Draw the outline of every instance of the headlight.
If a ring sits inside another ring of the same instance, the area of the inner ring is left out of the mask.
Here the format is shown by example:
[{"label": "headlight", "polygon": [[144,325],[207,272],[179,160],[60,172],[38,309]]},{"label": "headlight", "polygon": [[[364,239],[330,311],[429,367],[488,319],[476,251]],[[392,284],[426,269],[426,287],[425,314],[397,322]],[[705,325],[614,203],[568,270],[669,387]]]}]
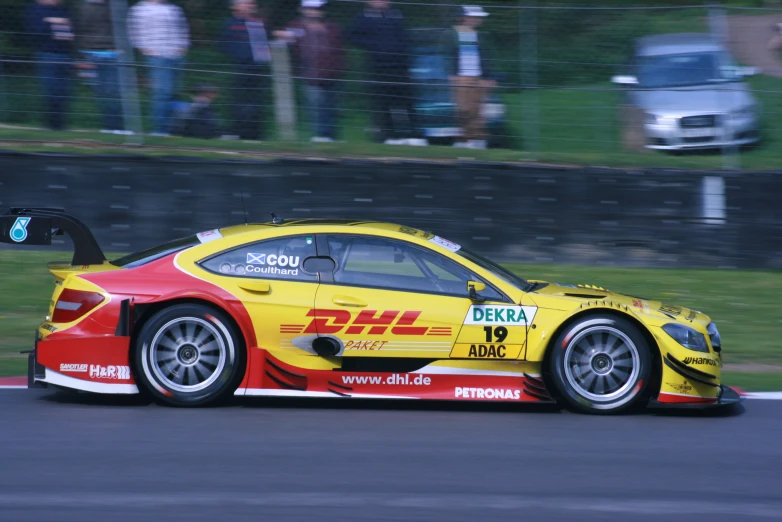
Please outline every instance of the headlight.
[{"label": "headlight", "polygon": [[707,328],[707,330],[713,348],[715,352],[721,352],[721,337],[717,328],[714,323],[710,323]]},{"label": "headlight", "polygon": [[663,326],[662,329],[682,346],[691,350],[708,353],[709,349],[704,335],[687,326],[679,324],[671,323]]},{"label": "headlight", "polygon": [[658,117],[653,114],[649,113],[645,113],[644,116],[644,123],[647,124],[654,124],[658,123]]},{"label": "headlight", "polygon": [[751,105],[739,109],[732,112],[731,115],[735,118],[752,118],[755,114],[755,107]]}]

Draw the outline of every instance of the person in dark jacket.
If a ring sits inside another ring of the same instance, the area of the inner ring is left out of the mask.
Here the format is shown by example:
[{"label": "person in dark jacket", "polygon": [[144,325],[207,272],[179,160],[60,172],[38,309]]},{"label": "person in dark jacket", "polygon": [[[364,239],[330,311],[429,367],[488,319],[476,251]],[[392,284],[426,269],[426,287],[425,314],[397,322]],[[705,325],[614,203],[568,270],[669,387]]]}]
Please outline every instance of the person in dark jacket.
[{"label": "person in dark jacket", "polygon": [[313,116],[313,142],[330,142],[335,140],[336,129],[338,81],[341,77],[344,67],[344,57],[339,27],[332,23],[324,20],[323,8],[328,0],[301,0],[301,18],[282,31],[276,31],[275,36],[294,42],[295,48],[299,63],[299,73],[305,83],[308,101],[309,111]]},{"label": "person in dark jacket", "polygon": [[46,120],[49,127],[54,130],[61,130],[65,128],[70,90],[71,58],[74,36],[71,20],[68,10],[63,6],[61,0],[37,0],[28,6],[25,15],[26,28],[31,43],[34,49],[37,66],[37,71],[46,102]]},{"label": "person in dark jacket", "polygon": [[116,48],[111,12],[108,0],[83,0],[79,8],[77,22],[77,42],[78,48],[95,70],[96,78],[93,86],[96,99],[101,111],[103,132],[118,133],[124,133],[124,127],[122,113],[118,65],[119,52]]},{"label": "person in dark jacket", "polygon": [[456,142],[453,146],[471,148],[486,148],[486,121],[482,114],[482,109],[490,89],[497,84],[492,78],[490,51],[484,34],[477,31],[488,13],[481,6],[462,6],[461,23],[443,33],[440,44],[440,51],[443,56],[446,70],[452,89],[454,101],[457,107],[457,114],[462,133],[462,140]]},{"label": "person in dark jacket", "polygon": [[231,97],[233,125],[232,134],[241,139],[252,140],[262,139],[272,117],[270,69],[271,55],[266,28],[263,19],[258,16],[257,7],[254,0],[233,0],[232,4],[233,16],[226,23],[220,39],[221,50],[229,59],[233,66],[234,77]]},{"label": "person in dark jacket", "polygon": [[427,145],[428,143],[418,135],[414,124],[413,97],[410,75],[410,51],[404,21],[400,11],[391,7],[391,0],[367,0],[367,6],[355,19],[346,36],[352,44],[367,51],[370,71],[370,88],[374,107],[373,116],[378,140],[387,144]]}]

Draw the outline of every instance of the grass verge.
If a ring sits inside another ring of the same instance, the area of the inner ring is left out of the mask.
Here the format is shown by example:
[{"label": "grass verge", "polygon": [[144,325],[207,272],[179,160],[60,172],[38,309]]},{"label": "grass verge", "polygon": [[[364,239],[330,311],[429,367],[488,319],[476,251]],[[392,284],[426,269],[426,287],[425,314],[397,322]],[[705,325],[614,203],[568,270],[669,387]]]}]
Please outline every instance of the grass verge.
[{"label": "grass verge", "polygon": [[778,78],[760,76],[751,79],[751,86],[764,114],[761,145],[726,157],[719,150],[675,155],[651,151],[631,152],[622,148],[618,106],[623,100],[623,93],[606,83],[583,86],[579,88],[544,89],[520,92],[508,91],[503,97],[507,110],[507,132],[514,142],[512,148],[484,150],[458,149],[446,146],[413,147],[384,145],[371,142],[367,134],[368,116],[365,110],[344,110],[340,122],[340,142],[329,144],[309,144],[306,125],[302,125],[301,141],[287,142],[279,141],[249,142],[144,136],[144,146],[127,145],[125,137],[101,134],[93,130],[59,132],[27,128],[0,127],[0,150],[78,154],[142,154],[151,156],[170,155],[209,159],[254,159],[291,156],[333,158],[353,157],[414,159],[448,161],[464,160],[620,167],[695,169],[715,170],[726,167],[759,170],[776,170],[782,161],[782,124],[777,116],[782,112],[781,84]]},{"label": "grass verge", "polygon": [[[561,282],[596,284],[613,290],[703,310],[719,324],[725,348],[725,362],[735,364],[761,364],[782,365],[782,349],[779,345],[778,334],[782,325],[778,312],[778,298],[782,291],[782,272],[714,270],[622,269],[615,268],[513,264],[509,267],[525,277]],[[62,252],[18,251],[0,250],[0,343],[0,375],[23,375],[26,371],[25,359],[17,352],[31,347],[35,329],[45,315],[52,288],[52,278],[45,266],[48,261],[67,258],[69,254]],[[727,372],[726,382],[750,389],[782,389],[782,374],[769,373]]]}]

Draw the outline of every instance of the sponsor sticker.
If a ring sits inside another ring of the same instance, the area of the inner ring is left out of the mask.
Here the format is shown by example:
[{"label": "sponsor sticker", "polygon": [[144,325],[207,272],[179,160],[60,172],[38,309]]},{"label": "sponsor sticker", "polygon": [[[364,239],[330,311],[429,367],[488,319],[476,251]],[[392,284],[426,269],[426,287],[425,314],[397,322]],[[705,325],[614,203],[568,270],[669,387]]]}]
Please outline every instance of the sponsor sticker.
[{"label": "sponsor sticker", "polygon": [[342,375],[341,380],[343,385],[363,384],[382,385],[391,385],[395,386],[399,385],[420,386],[430,386],[432,381],[431,377],[420,374],[395,374],[385,376],[379,375]]},{"label": "sponsor sticker", "polygon": [[669,305],[662,304],[659,309],[660,312],[666,315],[671,316],[678,316],[682,314],[683,310],[682,308],[677,306]]},{"label": "sponsor sticker", "polygon": [[123,366],[107,365],[109,366],[95,365],[90,364],[89,367],[89,377],[92,378],[111,379],[122,380],[129,380],[131,377],[130,366]]},{"label": "sponsor sticker", "polygon": [[509,306],[487,305],[471,305],[464,322],[465,325],[487,325],[510,326],[522,326],[531,324],[537,311],[537,307],[531,306]]},{"label": "sponsor sticker", "polygon": [[650,311],[650,308],[648,302],[644,300],[640,299],[633,299],[632,304],[634,309],[641,313],[646,313],[647,315]]},{"label": "sponsor sticker", "polygon": [[60,363],[60,372],[77,373],[86,373],[88,370],[88,364],[78,364]]},{"label": "sponsor sticker", "polygon": [[[354,318],[348,310],[334,309],[311,309],[306,315],[313,318],[302,333],[307,334],[336,334],[344,331],[345,335],[384,335],[389,329],[392,335],[400,335],[421,336],[426,335],[430,328],[426,326],[418,326],[416,322],[422,311],[390,311],[362,310]],[[430,331],[428,335],[436,335]]]},{"label": "sponsor sticker", "polygon": [[523,345],[510,345],[494,343],[485,343],[483,344],[459,344],[455,345],[450,355],[451,358],[486,359],[514,359],[518,358]]},{"label": "sponsor sticker", "polygon": [[218,228],[212,230],[206,231],[198,233],[197,236],[198,240],[202,243],[207,243],[219,239],[223,237]]},{"label": "sponsor sticker", "polygon": [[462,387],[455,387],[455,398],[482,399],[495,399],[520,400],[520,389],[496,388],[484,388]]},{"label": "sponsor sticker", "polygon": [[28,236],[27,227],[31,220],[31,217],[18,217],[11,228],[10,232],[10,236],[11,240],[15,242],[20,243],[26,240]]},{"label": "sponsor sticker", "polygon": [[683,359],[684,363],[688,365],[700,365],[719,366],[720,364],[715,360],[710,358],[702,357],[687,357]]},{"label": "sponsor sticker", "polygon": [[429,241],[442,247],[446,248],[452,252],[456,252],[461,249],[461,245],[455,243],[443,238],[438,236],[433,236]]},{"label": "sponsor sticker", "polygon": [[681,384],[665,383],[678,393],[687,394],[693,391],[693,386],[686,381]]},{"label": "sponsor sticker", "polygon": [[389,342],[385,340],[348,340],[344,341],[345,349],[348,350],[368,350],[372,351],[381,350],[384,345]]}]

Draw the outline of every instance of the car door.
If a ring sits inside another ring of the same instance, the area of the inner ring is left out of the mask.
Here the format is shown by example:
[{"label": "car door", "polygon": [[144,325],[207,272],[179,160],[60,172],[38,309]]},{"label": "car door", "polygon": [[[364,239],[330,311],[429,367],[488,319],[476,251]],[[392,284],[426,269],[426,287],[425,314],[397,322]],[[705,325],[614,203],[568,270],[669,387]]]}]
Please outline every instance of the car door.
[{"label": "car door", "polygon": [[247,309],[253,323],[258,346],[270,351],[295,350],[294,340],[301,336],[306,326],[307,313],[313,308],[319,279],[317,272],[307,270],[308,262],[317,259],[315,235],[301,234],[270,239],[240,246],[214,255],[200,263],[202,268],[214,274],[220,285],[241,300]]},{"label": "car door", "polygon": [[[367,235],[332,234],[325,237],[329,255],[334,261],[335,269],[330,278],[324,277],[318,289],[312,324],[319,337],[329,337],[339,342],[342,357],[446,358],[450,356],[472,304],[467,292],[467,280],[481,280],[462,266],[432,250],[403,241]],[[500,294],[487,285],[487,292],[496,292],[496,297],[501,299]]]}]

